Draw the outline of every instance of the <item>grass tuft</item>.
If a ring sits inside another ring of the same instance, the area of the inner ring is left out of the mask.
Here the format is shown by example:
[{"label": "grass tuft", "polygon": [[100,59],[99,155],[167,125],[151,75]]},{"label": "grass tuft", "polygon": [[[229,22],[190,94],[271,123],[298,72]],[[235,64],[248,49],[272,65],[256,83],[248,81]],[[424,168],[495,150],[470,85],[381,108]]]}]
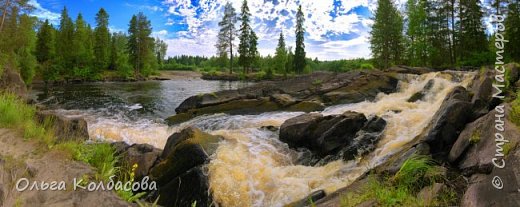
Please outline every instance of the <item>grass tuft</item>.
[{"label": "grass tuft", "polygon": [[444,206],[454,204],[457,198],[454,190],[449,189],[441,193],[432,203],[428,203],[416,197],[421,189],[434,183],[439,181],[445,177],[442,172],[429,157],[423,156],[415,156],[405,161],[398,172],[394,176],[388,177],[380,178],[375,175],[369,175],[367,184],[363,186],[359,193],[347,193],[342,196],[340,205],[344,207],[356,206],[364,202],[372,200],[376,201],[379,206]]}]

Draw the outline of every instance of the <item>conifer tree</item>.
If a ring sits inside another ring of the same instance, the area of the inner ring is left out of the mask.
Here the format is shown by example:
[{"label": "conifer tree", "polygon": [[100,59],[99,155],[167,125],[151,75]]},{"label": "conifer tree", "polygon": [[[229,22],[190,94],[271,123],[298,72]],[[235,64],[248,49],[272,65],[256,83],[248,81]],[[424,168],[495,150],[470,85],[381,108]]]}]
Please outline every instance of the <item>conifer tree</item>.
[{"label": "conifer tree", "polygon": [[238,64],[243,67],[243,72],[246,73],[252,62],[252,58],[250,54],[249,50],[251,46],[250,44],[254,42],[251,41],[252,37],[252,29],[250,25],[250,18],[251,16],[248,5],[247,0],[244,0],[241,9],[241,18],[240,16],[241,23],[240,30],[239,28],[240,34],[239,39],[240,41],[238,49],[239,57]]},{"label": "conifer tree", "polygon": [[506,38],[509,42],[505,44],[505,52],[510,59],[519,63],[520,59],[520,6],[518,0],[513,0],[508,6],[508,13],[505,22],[504,21],[505,27],[505,34]]},{"label": "conifer tree", "polygon": [[73,44],[74,28],[74,24],[71,18],[69,17],[68,12],[66,6],[62,11],[60,21],[60,25],[57,36],[56,41],[57,46],[56,47],[56,55],[59,59],[58,63],[60,70],[59,74],[69,76],[72,74],[73,63],[74,59],[72,52],[75,50]]},{"label": "conifer tree", "polygon": [[403,38],[402,34],[403,28],[403,21],[401,15],[390,0],[378,0],[378,6],[375,15],[374,23],[372,27],[370,42],[373,57],[377,66],[387,68],[392,65],[401,63],[401,57],[403,49]]},{"label": "conifer tree", "polygon": [[225,6],[223,19],[219,22],[220,30],[218,36],[218,41],[216,45],[218,51],[218,55],[222,58],[227,54],[229,54],[230,60],[229,59],[230,65],[229,69],[230,73],[233,73],[233,56],[234,58],[233,49],[233,44],[236,34],[235,24],[237,21],[236,13],[231,3],[228,2]]},{"label": "conifer tree", "polygon": [[480,4],[478,0],[460,0],[460,25],[459,38],[461,47],[459,49],[459,53],[458,53],[460,61],[466,61],[474,58],[478,55],[488,51],[487,42],[487,37],[485,33],[483,24],[482,20],[483,16],[483,12]]},{"label": "conifer tree", "polygon": [[95,55],[96,71],[107,69],[109,65],[110,43],[110,33],[108,28],[109,20],[109,16],[107,12],[102,8],[101,8],[96,15],[96,27],[94,31],[95,41],[94,51]]},{"label": "conifer tree", "polygon": [[280,34],[274,58],[275,60],[275,67],[278,72],[283,74],[286,76],[288,71],[287,70],[286,66],[287,58],[287,50],[284,37],[283,32],[280,32]]},{"label": "conifer tree", "polygon": [[305,31],[304,24],[305,19],[303,14],[301,4],[298,9],[298,11],[296,15],[296,44],[294,58],[294,68],[296,72],[300,74],[303,73],[304,69],[306,65],[306,61],[305,56],[306,56],[304,40]]}]

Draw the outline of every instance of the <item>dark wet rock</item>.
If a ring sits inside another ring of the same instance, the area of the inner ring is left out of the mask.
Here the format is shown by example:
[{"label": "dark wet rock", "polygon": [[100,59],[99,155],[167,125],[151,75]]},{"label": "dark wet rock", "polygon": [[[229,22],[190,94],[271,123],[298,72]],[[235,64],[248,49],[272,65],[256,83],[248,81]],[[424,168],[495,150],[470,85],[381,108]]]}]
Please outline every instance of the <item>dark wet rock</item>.
[{"label": "dark wet rock", "polygon": [[37,111],[35,117],[37,122],[42,124],[45,126],[52,126],[54,130],[55,135],[58,141],[78,140],[83,141],[81,140],[86,140],[89,138],[87,121],[80,117],[66,117],[55,114],[49,111]]},{"label": "dark wet rock", "polygon": [[[393,175],[398,172],[405,161],[414,156],[423,155],[429,155],[430,153],[430,148],[428,144],[423,142],[411,147],[406,150],[401,151],[392,156],[385,162],[379,166],[378,166],[374,169],[376,173],[382,174]],[[406,149],[406,147],[403,148]]]},{"label": "dark wet rock", "polygon": [[518,64],[514,63],[510,63],[503,66],[509,71],[509,80],[511,84],[516,82],[519,81],[520,77],[520,68]]},{"label": "dark wet rock", "polygon": [[150,175],[153,180],[157,181],[159,187],[168,183],[173,179],[179,176],[192,168],[206,163],[209,161],[209,157],[213,154],[218,146],[218,143],[221,139],[221,137],[205,133],[198,129],[189,127],[178,133],[175,133],[169,137],[161,156],[160,162],[151,169]]},{"label": "dark wet rock", "polygon": [[326,192],[323,190],[319,190],[312,193],[306,197],[300,200],[287,205],[287,206],[292,207],[304,207],[311,206],[312,204],[320,199],[324,198],[326,196]]},{"label": "dark wet rock", "polygon": [[426,73],[433,72],[434,72],[432,69],[423,67],[418,67],[400,66],[395,66],[387,69],[384,71],[397,73],[412,74],[421,75]]},{"label": "dark wet rock", "polygon": [[323,198],[314,203],[318,207],[335,207],[340,206],[345,195],[345,194],[350,193],[354,194],[357,193],[362,193],[366,186],[369,182],[369,180],[366,176],[362,176],[361,178],[355,181],[351,184],[334,192],[327,195]]},{"label": "dark wet rock", "polygon": [[473,114],[473,120],[486,114],[493,108],[501,102],[493,97],[494,90],[492,85],[494,81],[494,71],[491,69],[485,69],[475,76],[472,84],[469,89],[469,90],[473,95],[471,102],[473,104],[472,108]]},{"label": "dark wet rock", "polygon": [[[500,153],[506,156],[515,148],[520,139],[520,132],[517,127],[506,118],[502,118],[501,120],[505,121],[504,131],[500,133],[508,142],[505,143],[500,141],[497,142],[496,136],[495,121],[496,115],[500,115],[494,110],[486,115],[467,125],[463,132],[462,132],[453,146],[449,154],[449,161],[458,164],[459,169],[461,169],[464,175],[470,175],[476,173],[480,173],[487,174],[493,172],[493,158],[496,158],[496,154]],[[505,111],[510,112],[509,105],[504,106]]]},{"label": "dark wet rock", "polygon": [[187,206],[192,206],[193,203],[196,202],[196,206],[210,206],[211,202],[211,197],[209,194],[209,187],[208,178],[202,166],[197,166],[190,169],[186,172],[173,179],[170,180],[170,182],[159,188],[159,199],[158,204],[162,206],[168,207]]},{"label": "dark wet rock", "polygon": [[125,151],[126,153],[127,149],[131,146],[130,145],[123,141],[117,141],[119,142],[115,142],[111,143],[111,145],[115,150],[115,154],[118,155],[122,155]]},{"label": "dark wet rock", "polygon": [[281,125],[280,130],[280,141],[287,143],[290,147],[294,148],[303,147],[310,147],[311,138],[310,135],[311,132],[321,120],[323,117],[323,115],[318,113],[307,113],[287,120]]},{"label": "dark wet rock", "polygon": [[378,141],[382,138],[384,128],[386,127],[386,121],[382,118],[375,116],[369,119],[365,124],[361,130],[357,132],[355,137],[351,144],[340,151],[343,157],[343,160],[351,160],[356,158],[354,157],[362,156],[374,150]]},{"label": "dark wet rock", "polygon": [[446,159],[449,151],[466,124],[471,120],[471,111],[472,105],[470,102],[470,94],[462,87],[456,87],[449,93],[432,119],[422,138],[431,148],[431,153],[437,158]]},{"label": "dark wet rock", "polygon": [[271,125],[267,126],[263,126],[259,129],[267,130],[270,131],[275,132],[279,130],[279,128]]},{"label": "dark wet rock", "polygon": [[432,80],[429,80],[422,90],[412,95],[407,101],[410,102],[415,102],[423,99],[424,97],[427,93],[433,86],[435,82],[434,83],[434,79],[430,79]]},{"label": "dark wet rock", "polygon": [[293,148],[298,148],[302,147],[307,148],[316,153],[322,156],[330,155],[338,151],[342,147],[350,144],[356,133],[364,126],[366,119],[364,115],[359,113],[349,111],[343,114],[326,116],[316,113],[305,114],[290,119],[283,123],[280,129],[280,140],[286,143]]},{"label": "dark wet rock", "polygon": [[338,74],[323,72],[319,72],[307,75],[300,76],[282,81],[269,81],[261,82],[252,86],[235,90],[222,91],[214,93],[193,96],[185,100],[176,110],[177,114],[167,119],[167,122],[171,125],[183,122],[200,115],[216,113],[239,114],[254,114],[266,112],[283,110],[288,111],[301,111],[305,112],[320,111],[324,109],[326,105],[345,103],[352,103],[361,101],[374,99],[378,93],[390,93],[396,91],[398,81],[393,75],[376,71],[365,72],[353,71],[353,72]]},{"label": "dark wet rock", "polygon": [[124,160],[126,164],[130,168],[137,164],[137,168],[135,170],[135,180],[141,180],[145,176],[149,174],[150,170],[154,165],[162,152],[160,149],[155,148],[151,145],[147,144],[135,144],[126,149],[126,153],[123,153]]},{"label": "dark wet rock", "polygon": [[422,201],[425,203],[432,203],[445,189],[446,191],[447,186],[445,184],[441,183],[435,183],[431,186],[428,186],[423,188],[418,194],[417,197]]}]

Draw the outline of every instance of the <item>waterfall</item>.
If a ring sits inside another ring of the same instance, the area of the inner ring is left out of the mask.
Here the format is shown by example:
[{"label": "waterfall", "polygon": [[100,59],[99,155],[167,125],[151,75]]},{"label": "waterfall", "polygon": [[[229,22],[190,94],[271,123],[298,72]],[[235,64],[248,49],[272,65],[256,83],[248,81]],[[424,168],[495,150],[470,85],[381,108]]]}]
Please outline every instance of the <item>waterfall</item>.
[{"label": "waterfall", "polygon": [[[322,190],[330,193],[348,185],[369,170],[385,161],[388,157],[401,149],[406,144],[418,136],[427,126],[449,92],[456,86],[468,87],[475,74],[464,72],[437,72],[421,75],[401,75],[397,93],[379,94],[375,100],[350,104],[330,106],[320,113],[324,115],[340,114],[346,111],[354,111],[368,115],[377,115],[388,121],[383,136],[375,151],[361,158],[347,162],[339,160],[320,166],[308,166],[300,165],[296,162],[304,155],[305,151],[291,149],[278,139],[278,133],[262,128],[264,126],[280,127],[284,121],[302,114],[302,112],[273,112],[256,115],[235,115],[217,114],[202,116],[173,127],[169,127],[162,123],[151,120],[140,120],[136,122],[125,122],[119,117],[109,118],[96,116],[87,118],[91,138],[95,138],[132,143],[148,143],[162,149],[168,136],[189,126],[196,127],[211,134],[224,136],[224,140],[220,144],[207,167],[210,189],[214,202],[226,207],[242,206],[282,206],[303,198],[315,191]],[[422,91],[428,84],[432,85],[417,102],[408,102],[409,98],[416,93]],[[70,110],[66,113],[78,113]]]},{"label": "waterfall", "polygon": [[[261,126],[271,125],[279,127],[285,120],[302,114],[284,112],[245,116],[236,116],[218,115],[211,117],[204,117],[184,125],[194,125],[215,134],[225,137],[225,141],[221,143],[208,166],[210,189],[215,202],[224,206],[281,206],[301,199],[317,190],[325,190],[328,194],[351,183],[370,169],[378,165],[404,145],[412,140],[422,132],[442,103],[446,95],[455,87],[461,85],[467,87],[472,80],[473,74],[452,72],[451,73],[439,72],[419,76],[415,75],[406,75],[399,84],[399,91],[391,94],[379,94],[375,100],[351,104],[332,106],[320,113],[325,115],[340,114],[346,111],[355,111],[368,115],[377,115],[384,118],[388,123],[383,136],[375,151],[361,159],[346,162],[339,160],[320,166],[307,166],[294,164],[302,153],[291,149],[285,144],[278,140],[278,133],[260,129]],[[411,103],[407,101],[412,95],[422,90],[432,80],[433,84],[421,100]]]}]

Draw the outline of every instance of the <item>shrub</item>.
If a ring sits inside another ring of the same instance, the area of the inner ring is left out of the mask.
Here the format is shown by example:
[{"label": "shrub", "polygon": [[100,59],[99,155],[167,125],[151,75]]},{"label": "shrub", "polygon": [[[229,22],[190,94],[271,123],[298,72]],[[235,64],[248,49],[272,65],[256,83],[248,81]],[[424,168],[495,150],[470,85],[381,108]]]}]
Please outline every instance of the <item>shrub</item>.
[{"label": "shrub", "polygon": [[452,190],[447,190],[441,194],[438,198],[430,203],[425,203],[421,199],[416,198],[416,194],[424,187],[428,186],[443,178],[439,170],[435,167],[433,162],[429,157],[421,156],[415,156],[405,161],[398,172],[394,176],[381,179],[374,175],[369,175],[367,184],[363,186],[360,192],[356,193],[348,193],[342,196],[341,201],[341,206],[356,206],[371,199],[375,199],[379,205],[384,206],[448,206],[456,202],[456,193]]},{"label": "shrub", "polygon": [[372,64],[368,63],[362,63],[360,67],[360,69],[367,70],[373,70],[374,68],[374,66]]}]

